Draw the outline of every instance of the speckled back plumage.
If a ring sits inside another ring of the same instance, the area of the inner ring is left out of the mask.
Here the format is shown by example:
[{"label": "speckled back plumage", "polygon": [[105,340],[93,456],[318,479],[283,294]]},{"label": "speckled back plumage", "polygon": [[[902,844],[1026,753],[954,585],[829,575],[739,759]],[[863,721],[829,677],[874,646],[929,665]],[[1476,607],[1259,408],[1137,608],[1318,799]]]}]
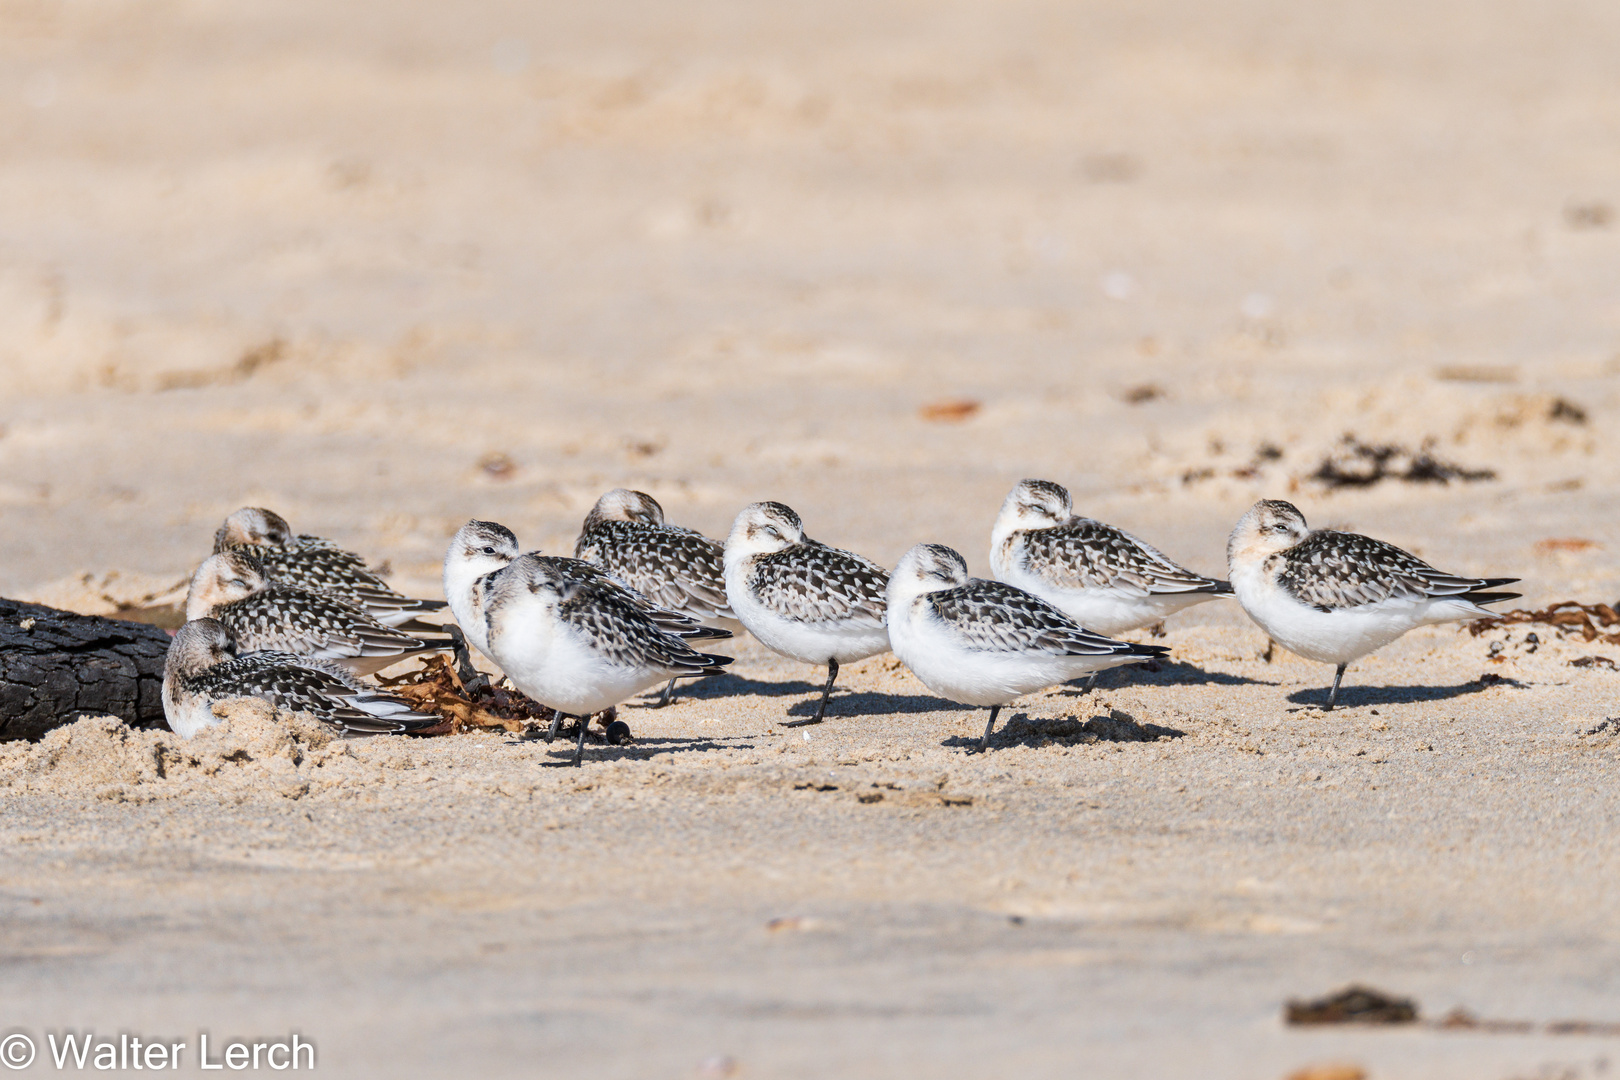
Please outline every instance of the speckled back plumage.
[{"label": "speckled back plumage", "polygon": [[719,671],[730,659],[696,652],[681,639],[662,629],[645,609],[636,604],[628,592],[608,579],[575,582],[557,607],[557,620],[588,638],[593,649],[617,664],[628,667],[665,668],[673,675],[699,675]]},{"label": "speckled back plumage", "polygon": [[290,544],[232,544],[216,541],[215,551],[233,550],[246,552],[258,558],[269,577],[308,589],[324,591],[350,600],[378,615],[394,612],[413,614],[437,611],[446,606],[444,601],[412,598],[398,592],[369,570],[360,556],[319,537],[300,535]]},{"label": "speckled back plumage", "polygon": [[522,557],[537,560],[571,582],[586,583],[605,581],[624,591],[639,609],[663,632],[685,639],[716,639],[732,637],[729,630],[704,626],[691,616],[681,611],[668,608],[610,570],[579,558],[540,555],[536,553],[529,553]]},{"label": "speckled back plumage", "polygon": [[1025,570],[1055,585],[1067,588],[1112,588],[1148,594],[1203,592],[1221,594],[1232,591],[1226,582],[1202,576],[1178,565],[1150,545],[1117,528],[1092,519],[1077,518],[1052,528],[1026,530],[1014,535],[1022,541],[1019,557]]},{"label": "speckled back plumage", "polygon": [[888,571],[860,555],[808,540],[783,550],[758,556],[752,563],[747,582],[755,598],[782,619],[805,623],[828,622],[850,622],[878,628],[884,625]]},{"label": "speckled back plumage", "polygon": [[350,657],[387,658],[404,656],[445,647],[448,637],[419,637],[382,625],[360,607],[339,597],[273,580],[262,589],[245,598],[219,605],[207,614],[224,624],[242,648],[249,651],[278,650],[339,660]]},{"label": "speckled back plumage", "polygon": [[924,598],[934,614],[971,648],[989,652],[1044,652],[1056,655],[1082,656],[1097,655],[1163,655],[1164,647],[1140,645],[1111,639],[1084,629],[1053,606],[1024,591],[998,582],[973,578],[960,586],[925,594]]},{"label": "speckled back plumage", "polygon": [[1466,596],[1477,601],[1485,599],[1477,591],[1512,583],[1515,579],[1471,579],[1445,573],[1392,544],[1358,534],[1321,530],[1312,532],[1299,543],[1270,557],[1279,585],[1296,598],[1323,611],[1374,605],[1391,599],[1418,600],[1431,597]]},{"label": "speckled back plumage", "polygon": [[[182,692],[202,695],[211,701],[239,697],[260,697],[288,710],[307,713],[346,732],[381,733],[413,731],[439,723],[441,718],[412,711],[407,703],[360,683],[341,669],[305,657],[278,651],[262,651],[241,655],[179,680]],[[391,702],[398,708],[383,717],[355,706],[356,698],[370,703]]]},{"label": "speckled back plumage", "polygon": [[724,545],[693,530],[671,525],[617,520],[588,521],[576,544],[575,556],[608,572],[647,597],[654,605],[704,620],[736,618],[727,602],[724,575]]}]

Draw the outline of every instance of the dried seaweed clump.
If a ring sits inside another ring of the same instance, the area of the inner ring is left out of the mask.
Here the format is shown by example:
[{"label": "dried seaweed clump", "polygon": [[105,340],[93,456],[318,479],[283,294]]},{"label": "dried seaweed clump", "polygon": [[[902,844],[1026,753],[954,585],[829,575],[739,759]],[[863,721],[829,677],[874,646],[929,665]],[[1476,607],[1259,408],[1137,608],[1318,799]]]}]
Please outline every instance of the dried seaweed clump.
[{"label": "dried seaweed clump", "polygon": [[1412,483],[1434,483],[1447,484],[1454,480],[1473,482],[1496,479],[1496,473],[1489,469],[1472,469],[1436,458],[1432,452],[1434,439],[1426,440],[1417,451],[1394,444],[1375,445],[1363,442],[1353,434],[1346,434],[1335,448],[1326,455],[1308,479],[1332,489],[1369,487],[1389,479]]},{"label": "dried seaweed clump", "polygon": [[443,656],[431,656],[423,659],[423,666],[394,679],[380,680],[392,693],[410,702],[414,708],[444,717],[444,724],[418,731],[418,735],[456,734],[474,728],[501,728],[513,733],[521,733],[531,724],[550,724],[552,711],[518,692],[494,687],[469,697],[450,663]]},{"label": "dried seaweed clump", "polygon": [[1599,641],[1608,644],[1620,644],[1620,615],[1615,606],[1607,604],[1584,604],[1574,601],[1564,601],[1539,610],[1517,609],[1504,612],[1493,618],[1476,620],[1468,624],[1469,632],[1476,637],[1498,627],[1519,624],[1537,624],[1553,626],[1561,638],[1579,637],[1583,642]]},{"label": "dried seaweed clump", "polygon": [[1396,997],[1370,988],[1353,985],[1331,995],[1313,1000],[1290,1000],[1285,1006],[1285,1022],[1290,1025],[1361,1024],[1403,1024],[1416,1022],[1418,1018],[1417,1004],[1413,999]]}]

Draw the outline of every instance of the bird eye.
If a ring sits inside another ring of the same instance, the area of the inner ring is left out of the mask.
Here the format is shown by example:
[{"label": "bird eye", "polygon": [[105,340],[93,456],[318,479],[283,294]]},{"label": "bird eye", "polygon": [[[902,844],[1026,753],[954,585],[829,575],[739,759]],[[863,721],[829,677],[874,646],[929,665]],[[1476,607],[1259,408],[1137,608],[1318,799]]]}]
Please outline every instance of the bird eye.
[{"label": "bird eye", "polygon": [[235,578],[228,583],[230,586],[242,588],[247,588],[248,586],[246,581],[240,578]]},{"label": "bird eye", "polygon": [[484,546],[481,550],[483,554],[492,555],[496,555],[496,549],[492,546]]}]

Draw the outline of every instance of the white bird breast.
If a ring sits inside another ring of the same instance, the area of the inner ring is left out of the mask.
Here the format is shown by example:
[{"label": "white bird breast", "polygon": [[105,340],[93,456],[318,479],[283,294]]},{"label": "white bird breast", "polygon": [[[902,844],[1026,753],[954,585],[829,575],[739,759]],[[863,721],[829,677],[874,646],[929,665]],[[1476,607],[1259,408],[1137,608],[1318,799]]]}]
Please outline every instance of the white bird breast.
[{"label": "white bird breast", "polygon": [[1335,664],[1350,663],[1390,643],[1417,626],[1466,616],[1446,613],[1442,605],[1428,599],[1394,600],[1353,608],[1321,611],[1296,599],[1257,567],[1233,566],[1230,579],[1241,606],[1278,644],[1298,655],[1315,661]]},{"label": "white bird breast", "polygon": [[1020,569],[1008,568],[1008,574],[1001,580],[1035,595],[1051,604],[1088,630],[1110,637],[1154,624],[1188,607],[1214,598],[1213,594],[1201,592],[1151,594],[1144,592],[1132,593],[1113,588],[1061,588]]},{"label": "white bird breast", "polygon": [[162,690],[166,719],[172,731],[188,740],[206,728],[221,722],[214,714],[210,703],[204,694],[181,695],[178,701],[171,693],[171,682],[166,676]]},{"label": "white bird breast", "polygon": [[479,579],[492,569],[481,569],[467,560],[447,561],[444,573],[445,595],[453,616],[467,639],[479,652],[493,660],[488,641],[482,606],[475,602],[474,589]]},{"label": "white bird breast", "polygon": [[583,636],[559,622],[551,612],[521,601],[500,610],[489,641],[497,664],[525,694],[544,705],[572,715],[587,715],[600,712],[668,678],[666,670],[619,664],[592,648]]},{"label": "white bird breast", "polygon": [[1130,655],[1066,656],[1030,651],[1003,652],[972,649],[929,611],[925,596],[889,607],[889,635],[893,651],[927,687],[950,700],[981,707],[1005,704],[1023,695],[1097,671],[1133,662]]},{"label": "white bird breast", "polygon": [[777,653],[802,662],[821,665],[833,660],[841,664],[857,661],[890,650],[889,636],[885,626],[865,626],[854,621],[832,622],[803,622],[784,618],[760,603],[747,587],[745,570],[741,560],[728,560],[726,578],[729,602],[740,622],[756,639]]}]

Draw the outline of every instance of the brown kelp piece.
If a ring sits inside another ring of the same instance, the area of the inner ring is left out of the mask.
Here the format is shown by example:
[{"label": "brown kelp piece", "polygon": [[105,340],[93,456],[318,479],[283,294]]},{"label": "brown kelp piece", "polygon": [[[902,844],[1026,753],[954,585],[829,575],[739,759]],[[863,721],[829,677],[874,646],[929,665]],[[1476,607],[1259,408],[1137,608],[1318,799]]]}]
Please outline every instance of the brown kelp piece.
[{"label": "brown kelp piece", "polygon": [[421,667],[396,678],[380,680],[394,694],[410,702],[415,709],[444,716],[445,724],[415,732],[419,735],[455,734],[472,729],[500,728],[513,733],[521,733],[531,724],[550,724],[552,711],[515,691],[492,687],[470,698],[449,661],[436,655],[423,658]]},{"label": "brown kelp piece", "polygon": [[1433,483],[1448,484],[1452,481],[1475,482],[1496,479],[1495,471],[1488,469],[1472,469],[1437,458],[1432,451],[1435,442],[1429,439],[1416,451],[1398,445],[1365,443],[1353,434],[1347,434],[1324,458],[1308,479],[1331,489],[1350,487],[1369,487],[1389,479],[1412,483]]},{"label": "brown kelp piece", "polygon": [[1331,995],[1313,1000],[1290,1000],[1285,1007],[1285,1022],[1290,1025],[1360,1024],[1401,1024],[1417,1022],[1418,1010],[1415,1001],[1409,998],[1398,998],[1367,987],[1352,985]]},{"label": "brown kelp piece", "polygon": [[1561,637],[1580,637],[1583,642],[1601,641],[1608,644],[1620,644],[1620,615],[1612,604],[1584,604],[1572,600],[1553,604],[1540,610],[1516,609],[1504,612],[1493,618],[1476,620],[1468,624],[1469,632],[1476,637],[1497,627],[1519,624],[1540,624],[1554,626]]}]

